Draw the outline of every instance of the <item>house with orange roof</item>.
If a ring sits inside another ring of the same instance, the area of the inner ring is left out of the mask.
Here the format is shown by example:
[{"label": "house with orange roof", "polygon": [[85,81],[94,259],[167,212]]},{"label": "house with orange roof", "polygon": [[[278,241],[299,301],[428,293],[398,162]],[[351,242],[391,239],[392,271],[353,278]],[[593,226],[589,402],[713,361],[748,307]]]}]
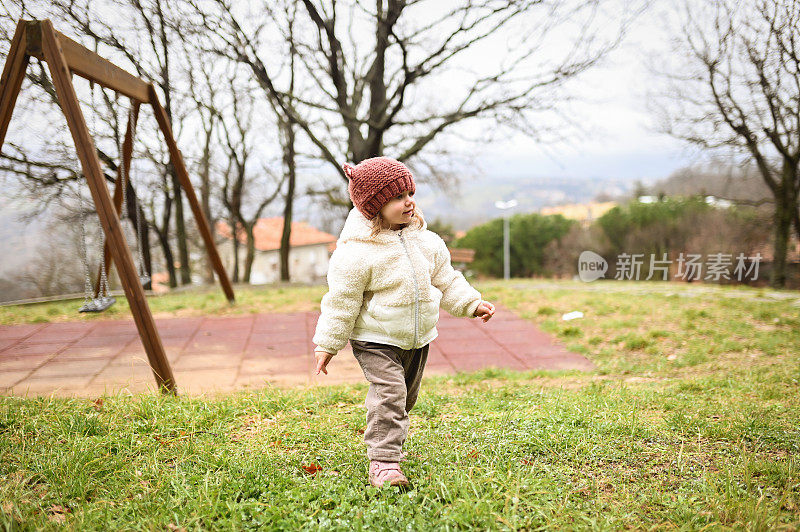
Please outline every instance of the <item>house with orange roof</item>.
[{"label": "house with orange roof", "polygon": [[[326,283],[329,259],[336,246],[336,236],[321,231],[305,222],[292,222],[290,238],[289,269],[291,282],[316,283]],[[259,218],[254,228],[255,253],[250,284],[266,284],[280,281],[280,245],[284,222],[283,217]],[[231,227],[226,221],[218,221],[215,228],[218,235],[224,239],[218,248],[227,272],[233,272],[233,245]],[[238,248],[240,271],[243,271],[246,257],[246,235],[241,231],[236,237],[240,244]]]}]

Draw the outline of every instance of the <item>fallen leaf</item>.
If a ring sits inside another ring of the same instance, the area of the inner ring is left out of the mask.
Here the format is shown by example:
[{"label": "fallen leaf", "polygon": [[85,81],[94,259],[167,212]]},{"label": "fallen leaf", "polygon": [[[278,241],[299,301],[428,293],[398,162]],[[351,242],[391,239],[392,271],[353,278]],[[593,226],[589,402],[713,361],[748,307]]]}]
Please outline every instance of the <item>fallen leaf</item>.
[{"label": "fallen leaf", "polygon": [[318,471],[322,470],[322,467],[315,463],[313,463],[309,465],[301,465],[301,466],[306,472],[310,474],[314,474]]},{"label": "fallen leaf", "polygon": [[66,520],[66,514],[70,513],[71,510],[60,505],[54,505],[47,509],[49,513],[48,518],[51,521],[58,523],[64,523]]}]

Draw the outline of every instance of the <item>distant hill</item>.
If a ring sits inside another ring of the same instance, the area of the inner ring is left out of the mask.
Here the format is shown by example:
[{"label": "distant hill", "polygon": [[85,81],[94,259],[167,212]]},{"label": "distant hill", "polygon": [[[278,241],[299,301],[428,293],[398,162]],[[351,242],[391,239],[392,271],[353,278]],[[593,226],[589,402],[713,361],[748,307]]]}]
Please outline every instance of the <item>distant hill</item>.
[{"label": "distant hill", "polygon": [[467,230],[471,227],[502,215],[502,211],[494,206],[495,201],[517,199],[518,205],[510,211],[520,213],[539,212],[542,208],[570,204],[584,204],[593,201],[605,201],[618,199],[630,193],[633,188],[633,181],[612,178],[604,179],[529,177],[496,177],[483,180],[464,181],[458,195],[449,196],[432,192],[429,186],[419,185],[419,203],[427,219],[440,219],[446,223],[451,223],[456,230]]},{"label": "distant hill", "polygon": [[711,163],[694,166],[678,170],[665,179],[656,182],[645,188],[647,194],[656,195],[663,193],[667,195],[692,195],[696,194],[709,195],[734,201],[748,201],[755,202],[767,198],[771,198],[771,192],[761,177],[753,167],[738,168],[722,163]]},{"label": "distant hill", "polygon": [[[494,206],[495,201],[515,198],[519,204],[511,211],[521,213],[538,212],[541,208],[572,204],[584,204],[593,201],[608,201],[618,200],[630,194],[634,187],[634,182],[628,179],[564,178],[546,177],[488,176],[484,179],[462,179],[456,190],[451,193],[444,192],[424,183],[418,183],[416,198],[428,221],[437,220],[447,225],[452,225],[455,231],[465,231],[474,226],[502,215],[502,211]],[[295,220],[305,221],[321,230],[337,235],[341,230],[347,212],[341,209],[320,208],[306,197],[300,197],[295,204]],[[279,210],[275,210],[271,215],[280,216]]]}]

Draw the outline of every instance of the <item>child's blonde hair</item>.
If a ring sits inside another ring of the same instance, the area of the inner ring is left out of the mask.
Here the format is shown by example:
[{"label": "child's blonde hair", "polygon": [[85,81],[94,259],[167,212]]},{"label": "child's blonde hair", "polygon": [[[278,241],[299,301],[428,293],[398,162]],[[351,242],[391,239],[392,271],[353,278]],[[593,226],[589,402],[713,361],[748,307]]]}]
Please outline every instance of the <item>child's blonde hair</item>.
[{"label": "child's blonde hair", "polygon": [[[370,221],[372,226],[371,237],[375,237],[381,230],[390,228],[390,224],[386,221],[379,211],[378,214]],[[420,229],[422,229],[424,224],[424,218],[422,213],[419,208],[415,205],[412,214],[412,220],[406,224],[402,224],[405,227],[415,224]]]}]

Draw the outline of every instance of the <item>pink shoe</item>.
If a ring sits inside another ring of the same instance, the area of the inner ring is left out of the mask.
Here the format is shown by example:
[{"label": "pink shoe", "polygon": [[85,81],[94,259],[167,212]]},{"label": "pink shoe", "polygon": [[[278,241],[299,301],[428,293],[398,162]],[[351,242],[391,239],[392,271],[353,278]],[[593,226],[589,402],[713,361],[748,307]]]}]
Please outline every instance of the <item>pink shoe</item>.
[{"label": "pink shoe", "polygon": [[371,485],[377,487],[382,487],[386,481],[392,486],[408,486],[411,484],[401,470],[398,462],[390,462],[371,460],[369,470],[369,480]]}]

